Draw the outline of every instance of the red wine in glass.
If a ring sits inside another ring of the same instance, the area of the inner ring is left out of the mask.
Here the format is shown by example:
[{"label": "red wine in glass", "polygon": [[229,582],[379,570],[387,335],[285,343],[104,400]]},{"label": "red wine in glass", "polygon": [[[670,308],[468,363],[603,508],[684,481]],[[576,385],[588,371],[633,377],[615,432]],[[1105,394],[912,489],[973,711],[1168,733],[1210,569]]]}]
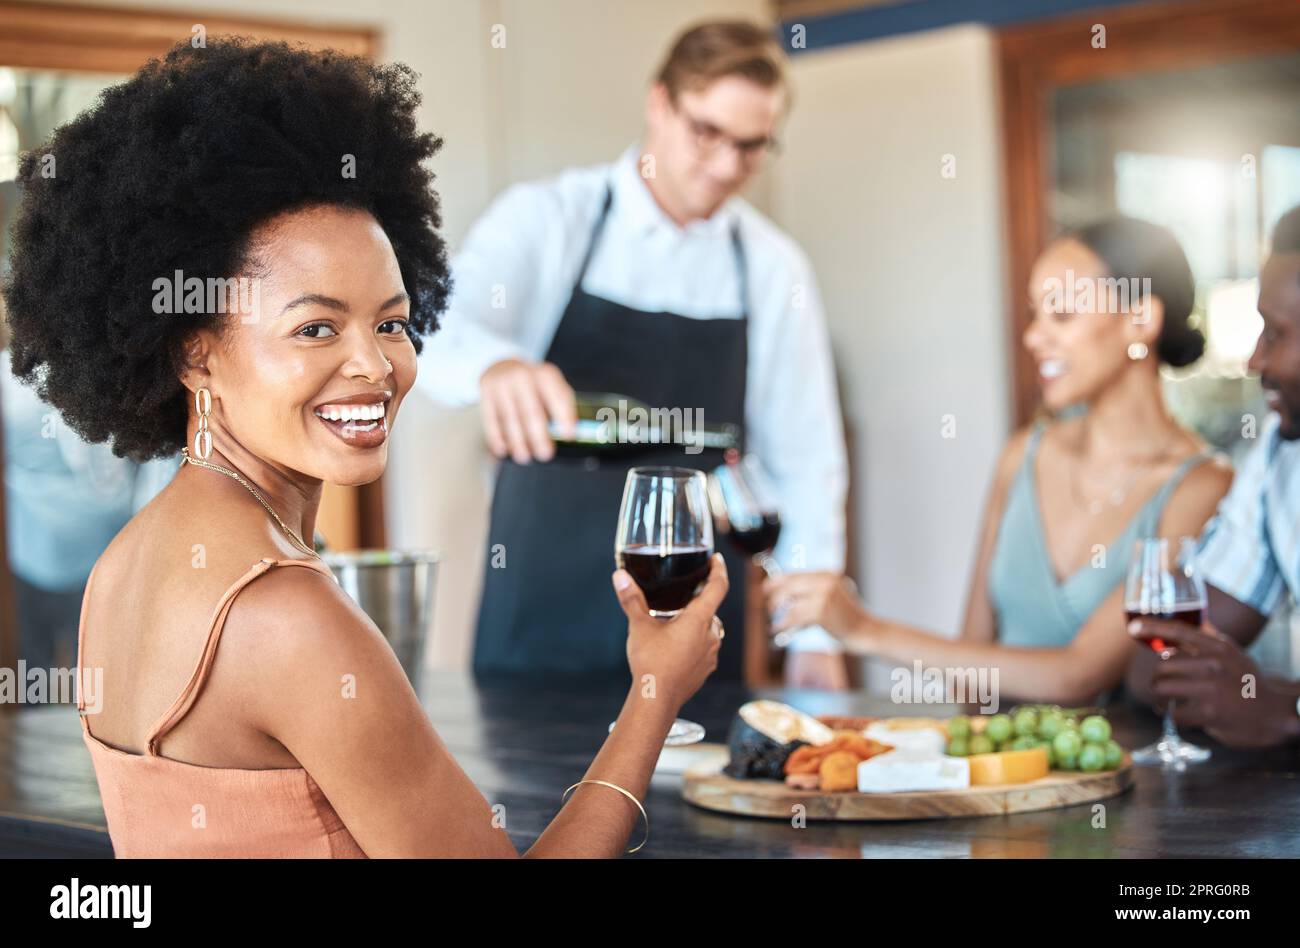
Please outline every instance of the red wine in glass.
[{"label": "red wine in glass", "polygon": [[754,558],[766,569],[776,564],[769,555],[775,548],[780,535],[781,520],[774,490],[757,457],[752,455],[743,456],[734,448],[724,454],[724,463],[710,472],[708,480],[709,499],[718,531],[725,534],[736,549]]},{"label": "red wine in glass", "polygon": [[[709,474],[709,497],[719,531],[725,534],[733,546],[753,559],[768,577],[775,577],[782,573],[780,565],[772,554],[780,537],[781,521],[775,492],[758,458],[753,455],[742,456],[735,449],[725,452],[724,462]],[[782,648],[789,644],[796,630],[785,630],[772,638],[773,647]],[[779,612],[772,620],[779,623]]]},{"label": "red wine in glass", "polygon": [[665,549],[649,545],[630,545],[618,551],[616,558],[619,566],[627,571],[644,593],[649,609],[659,613],[674,613],[688,605],[700,585],[709,576],[711,551],[703,546],[676,546]]},{"label": "red wine in glass", "polygon": [[[1198,605],[1192,604],[1187,606],[1166,611],[1145,612],[1132,609],[1126,610],[1126,622],[1131,622],[1135,619],[1150,619],[1179,622],[1198,629],[1202,625],[1203,609]],[[1158,636],[1145,632],[1133,634],[1133,638],[1146,644],[1157,654],[1173,654],[1177,648]]]},{"label": "red wine in glass", "polygon": [[773,512],[761,514],[755,521],[745,522],[741,524],[732,523],[728,536],[731,543],[741,552],[753,557],[769,553],[774,549],[778,541],[781,527],[779,514]]}]

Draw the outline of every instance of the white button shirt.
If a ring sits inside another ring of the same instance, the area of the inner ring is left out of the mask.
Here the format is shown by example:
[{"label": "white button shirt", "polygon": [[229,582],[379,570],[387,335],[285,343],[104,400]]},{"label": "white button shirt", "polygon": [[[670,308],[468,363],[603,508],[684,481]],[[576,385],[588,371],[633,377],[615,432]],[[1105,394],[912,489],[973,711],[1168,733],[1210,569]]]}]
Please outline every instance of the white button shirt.
[{"label": "white button shirt", "polygon": [[[425,341],[417,383],[434,400],[457,407],[477,402],[482,372],[504,358],[542,361],[559,324],[610,184],[614,200],[582,285],[585,292],[649,313],[668,312],[692,318],[735,319],[748,310],[748,368],[745,407],[746,445],[767,471],[781,504],[782,529],[774,556],[788,570],[843,570],[845,546],[846,454],[829,340],[816,280],[805,254],[788,235],[744,200],[733,196],[714,215],[679,226],[661,210],[640,174],[640,149],[633,145],[615,163],[568,170],[555,177],[508,187],[473,225],[453,263],[453,290],[439,332]],[[795,647],[836,651],[836,641],[821,629],[801,630]],[[730,231],[739,223],[748,283],[744,303]]]}]

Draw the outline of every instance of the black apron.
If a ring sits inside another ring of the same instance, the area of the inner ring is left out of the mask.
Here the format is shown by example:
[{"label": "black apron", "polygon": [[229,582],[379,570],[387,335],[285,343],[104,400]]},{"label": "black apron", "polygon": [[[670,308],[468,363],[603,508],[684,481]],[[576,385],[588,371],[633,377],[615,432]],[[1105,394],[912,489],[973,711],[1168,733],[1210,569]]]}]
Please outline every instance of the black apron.
[{"label": "black apron", "polygon": [[[519,465],[508,458],[501,461],[493,498],[488,549],[474,656],[474,672],[627,673],[626,646],[627,621],[613,591],[614,541],[626,472],[634,466],[671,465],[708,471],[722,462],[722,451],[707,448],[690,455],[683,445],[653,445],[628,456],[557,456],[551,462]],[[738,229],[731,232],[741,286],[742,318],[698,319],[671,313],[647,313],[584,292],[581,285],[609,212],[613,194],[608,189],[570,298],[544,359],[558,367],[575,391],[619,393],[654,407],[702,409],[704,422],[734,424],[743,432],[747,369],[747,316],[745,259]],[[717,613],[727,628],[715,677],[737,680],[742,676],[746,556],[721,546],[728,568],[731,589]]]}]

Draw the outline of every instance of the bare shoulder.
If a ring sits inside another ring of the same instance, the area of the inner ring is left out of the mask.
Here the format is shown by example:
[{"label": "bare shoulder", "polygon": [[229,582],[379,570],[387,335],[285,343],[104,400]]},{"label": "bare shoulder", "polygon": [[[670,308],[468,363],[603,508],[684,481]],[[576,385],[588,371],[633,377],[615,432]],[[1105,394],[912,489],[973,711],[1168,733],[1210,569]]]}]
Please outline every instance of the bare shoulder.
[{"label": "bare shoulder", "polygon": [[997,466],[995,479],[996,485],[999,489],[1004,489],[1014,477],[1023,462],[1029,441],[1035,426],[1031,423],[1013,432],[1003,447]]},{"label": "bare shoulder", "polygon": [[330,576],[311,568],[278,564],[252,581],[236,597],[228,613],[222,639],[222,650],[245,671],[248,720],[268,733],[278,733],[287,716],[294,718],[327,695],[336,695],[352,676],[390,687],[406,680],[400,666],[381,632]]},{"label": "bare shoulder", "polygon": [[1235,473],[1228,459],[1216,452],[1189,469],[1170,497],[1166,509],[1166,515],[1195,514],[1207,510],[1212,511],[1229,490]]},{"label": "bare shoulder", "polygon": [[126,524],[106,550],[103,559],[131,571],[146,571],[151,585],[161,585],[169,577],[182,576],[188,599],[203,590],[217,593],[235,581],[262,558],[282,559],[299,555],[262,508],[256,504],[238,484],[214,474],[211,480],[182,479],[179,474]]},{"label": "bare shoulder", "polygon": [[234,600],[226,620],[226,631],[231,639],[256,647],[260,660],[266,663],[283,660],[298,662],[322,651],[364,648],[373,645],[387,647],[382,635],[365,614],[330,576],[314,568],[286,565],[282,561],[245,586]]},{"label": "bare shoulder", "polygon": [[[1225,456],[1217,452],[1211,452],[1208,457],[1191,466],[1168,498],[1161,514],[1160,530],[1163,535],[1198,535],[1213,515],[1220,502],[1230,489],[1234,475],[1231,464]],[[1186,432],[1187,454],[1181,463],[1208,450],[1206,444],[1192,432]]]}]

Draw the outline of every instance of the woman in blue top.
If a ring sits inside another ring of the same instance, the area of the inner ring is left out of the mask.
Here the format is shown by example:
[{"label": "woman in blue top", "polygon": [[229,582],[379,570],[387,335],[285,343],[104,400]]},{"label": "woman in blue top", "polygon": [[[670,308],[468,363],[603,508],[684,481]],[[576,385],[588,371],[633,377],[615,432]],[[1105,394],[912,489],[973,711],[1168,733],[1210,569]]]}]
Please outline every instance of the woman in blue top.
[{"label": "woman in blue top", "polygon": [[962,668],[998,667],[1001,695],[1029,701],[1083,705],[1121,682],[1134,645],[1125,628],[1123,583],[1135,537],[1197,535],[1232,482],[1231,468],[1170,416],[1161,395],[1158,365],[1188,366],[1203,354],[1203,336],[1188,323],[1195,287],[1186,257],[1170,231],[1144,221],[1115,217],[1061,237],[1045,248],[1032,270],[1028,294],[1033,316],[1022,340],[1037,364],[1044,409],[1056,419],[1037,422],[1015,433],[1001,455],[989,498],[962,630],[955,640],[882,619],[865,610],[841,575],[830,573],[788,574],[765,583],[768,605],[781,619],[774,631],[818,623],[840,638],[850,651],[907,663]]}]

